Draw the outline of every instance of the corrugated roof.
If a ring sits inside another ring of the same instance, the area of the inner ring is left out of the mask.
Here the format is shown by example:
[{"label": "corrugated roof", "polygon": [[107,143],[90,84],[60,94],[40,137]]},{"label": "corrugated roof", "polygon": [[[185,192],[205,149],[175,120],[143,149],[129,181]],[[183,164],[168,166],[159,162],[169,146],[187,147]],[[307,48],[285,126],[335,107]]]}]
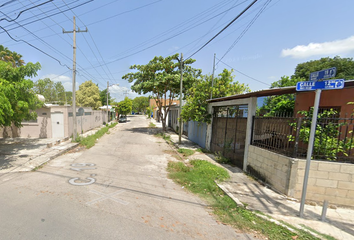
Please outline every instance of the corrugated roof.
[{"label": "corrugated roof", "polygon": [[[296,88],[297,87],[293,86],[292,87],[288,87],[276,88],[261,90],[253,92],[243,94],[239,94],[226,97],[211,99],[207,100],[208,103],[215,102],[231,100],[248,98],[253,97],[262,97],[275,95],[279,95],[297,93]],[[347,80],[349,81],[345,81],[345,88],[354,86],[354,80]]]}]

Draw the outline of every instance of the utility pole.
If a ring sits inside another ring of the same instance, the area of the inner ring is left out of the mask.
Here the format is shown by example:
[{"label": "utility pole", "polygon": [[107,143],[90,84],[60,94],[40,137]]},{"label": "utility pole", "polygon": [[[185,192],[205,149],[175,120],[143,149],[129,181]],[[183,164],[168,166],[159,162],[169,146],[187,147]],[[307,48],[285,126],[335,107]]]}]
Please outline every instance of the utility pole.
[{"label": "utility pole", "polygon": [[212,81],[211,79],[212,83],[212,84],[210,99],[212,99],[213,95],[212,97],[213,85],[214,76],[215,68],[215,62],[216,54],[214,53],[213,67],[212,76]]},{"label": "utility pole", "polygon": [[80,28],[79,27],[77,31],[76,28],[76,23],[75,16],[73,16],[73,31],[65,31],[63,28],[63,33],[73,33],[73,78],[72,83],[73,87],[72,94],[72,98],[73,118],[73,138],[74,142],[76,140],[77,130],[76,111],[76,85],[75,87],[76,79],[76,32],[87,32],[87,27],[86,30],[80,30]]},{"label": "utility pole", "polygon": [[107,124],[109,121],[109,117],[110,113],[108,108],[108,104],[109,100],[108,102],[109,98],[108,100],[109,96],[109,81],[107,81],[107,113],[108,117],[107,120]]},{"label": "utility pole", "polygon": [[181,137],[183,132],[182,119],[181,115],[182,109],[182,96],[183,80],[183,53],[181,53],[180,66],[181,75],[180,82],[180,105],[179,122],[179,144],[181,144]]}]

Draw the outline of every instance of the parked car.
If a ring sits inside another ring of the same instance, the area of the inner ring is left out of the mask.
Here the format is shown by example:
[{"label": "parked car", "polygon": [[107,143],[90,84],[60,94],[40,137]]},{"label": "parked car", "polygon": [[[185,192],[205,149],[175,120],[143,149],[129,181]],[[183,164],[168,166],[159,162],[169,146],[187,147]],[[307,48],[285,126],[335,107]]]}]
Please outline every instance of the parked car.
[{"label": "parked car", "polygon": [[120,123],[127,122],[127,116],[125,115],[120,115],[119,120]]}]

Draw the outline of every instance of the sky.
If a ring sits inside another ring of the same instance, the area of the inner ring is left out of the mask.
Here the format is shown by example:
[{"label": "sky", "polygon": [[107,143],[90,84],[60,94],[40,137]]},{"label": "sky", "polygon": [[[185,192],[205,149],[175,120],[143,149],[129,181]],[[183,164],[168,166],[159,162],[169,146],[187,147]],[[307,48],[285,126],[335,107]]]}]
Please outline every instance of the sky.
[{"label": "sky", "polygon": [[[106,88],[109,81],[109,91],[116,101],[121,101],[126,96],[133,98],[140,96],[130,90],[131,83],[121,78],[130,71],[129,66],[136,64],[146,64],[157,55],[165,57],[178,53],[183,53],[184,58],[192,58],[196,60],[192,67],[201,69],[203,74],[212,74],[214,53],[216,57],[215,75],[219,74],[225,68],[229,70],[234,69],[235,81],[247,84],[252,91],[270,88],[271,83],[278,80],[284,75],[291,76],[297,64],[326,57],[340,56],[352,58],[354,54],[354,32],[349,29],[354,19],[354,0],[259,0],[229,26],[225,27],[254,1],[252,0],[124,0],[5,0],[0,2],[0,27],[1,39],[0,44],[22,55],[25,62],[39,62],[42,67],[33,81],[47,77],[54,81],[61,81],[67,91],[72,91],[73,45],[73,34],[62,31],[73,31],[73,16],[76,16],[76,25],[82,32],[76,33],[76,43],[77,47],[76,58],[77,65],[76,88],[85,81],[92,80],[102,90]],[[226,28],[207,45],[202,47],[223,29]]]}]

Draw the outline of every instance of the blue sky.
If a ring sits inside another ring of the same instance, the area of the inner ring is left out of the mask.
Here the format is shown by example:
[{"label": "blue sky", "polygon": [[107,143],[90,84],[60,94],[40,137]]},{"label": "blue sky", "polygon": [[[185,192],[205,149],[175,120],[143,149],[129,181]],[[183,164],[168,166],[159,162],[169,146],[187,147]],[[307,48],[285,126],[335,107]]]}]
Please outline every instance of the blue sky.
[{"label": "blue sky", "polygon": [[[48,77],[55,81],[62,81],[66,89],[71,91],[72,72],[67,68],[72,68],[72,34],[62,34],[62,27],[67,31],[73,30],[72,17],[76,16],[77,27],[84,30],[87,26],[89,33],[77,33],[77,86],[87,80],[91,80],[98,85],[101,90],[107,87],[107,80],[110,84],[120,84],[109,87],[112,95],[118,101],[123,99],[126,93],[131,99],[139,95],[130,91],[130,83],[120,78],[130,71],[129,66],[135,64],[146,64],[155,56],[166,56],[182,52],[185,57],[189,57],[225,26],[253,1],[249,0],[181,0],[177,1],[165,0],[55,0],[21,13],[21,11],[45,2],[47,0],[7,0],[7,5],[0,7],[2,15],[0,25],[15,39],[24,40],[53,57],[53,59],[23,42],[15,42],[2,30],[0,44],[21,54],[26,62],[41,62],[42,68],[33,80]],[[331,1],[327,0],[259,0],[247,12],[204,48],[191,57],[197,61],[192,66],[201,69],[204,74],[212,73],[213,55],[223,60],[217,64],[216,75],[225,68],[229,69],[234,68],[237,81],[248,84],[252,91],[266,89],[283,75],[293,75],[296,64],[329,56],[353,57],[354,49],[354,33],[349,29],[354,19],[352,12],[354,8],[354,1],[350,0]],[[8,23],[5,19],[17,19]],[[67,9],[74,6],[79,6],[71,10]],[[248,26],[247,31],[239,38]],[[49,16],[60,11],[57,15]]]}]

